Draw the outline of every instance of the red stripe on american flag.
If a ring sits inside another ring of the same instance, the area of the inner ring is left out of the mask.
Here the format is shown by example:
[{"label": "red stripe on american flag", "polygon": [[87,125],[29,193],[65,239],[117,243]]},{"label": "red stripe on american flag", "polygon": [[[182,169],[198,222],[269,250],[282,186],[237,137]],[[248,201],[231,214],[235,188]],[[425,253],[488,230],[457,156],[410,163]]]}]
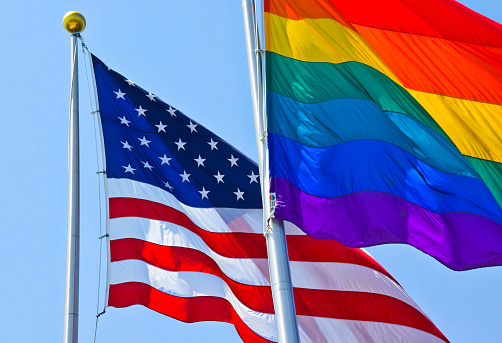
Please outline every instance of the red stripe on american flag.
[{"label": "red stripe on american flag", "polygon": [[239,335],[244,342],[257,343],[271,343],[271,341],[264,339],[248,328],[227,300],[216,297],[203,296],[199,297],[183,298],[166,294],[146,284],[134,282],[130,282],[114,285],[110,285],[110,293],[108,302],[108,306],[120,308],[136,305],[142,305],[155,311],[181,321],[189,323],[201,321],[218,321],[230,323],[234,325]]},{"label": "red stripe on american flag", "polygon": [[384,295],[371,293],[344,291],[316,290],[312,289],[294,288],[295,300],[295,304],[298,315],[308,315],[318,317],[377,322],[401,325],[410,327],[427,332],[447,342],[446,337],[442,334],[432,322],[413,307],[395,298]]}]

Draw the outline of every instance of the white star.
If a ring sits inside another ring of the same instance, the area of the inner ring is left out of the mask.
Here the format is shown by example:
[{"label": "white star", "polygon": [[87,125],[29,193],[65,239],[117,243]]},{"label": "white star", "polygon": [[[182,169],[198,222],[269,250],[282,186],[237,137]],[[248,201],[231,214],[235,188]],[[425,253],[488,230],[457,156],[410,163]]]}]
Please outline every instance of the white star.
[{"label": "white star", "polygon": [[133,174],[134,174],[134,170],[137,170],[133,168],[132,168],[130,164],[127,166],[123,166],[124,169],[125,167],[125,172],[129,172]]},{"label": "white star", "polygon": [[183,174],[179,174],[182,178],[182,183],[186,181],[190,182],[190,180],[188,179],[191,174],[187,174],[185,170],[184,169],[184,173]]},{"label": "white star", "polygon": [[208,198],[207,194],[211,191],[206,191],[204,187],[203,187],[202,191],[198,191],[200,194],[201,192],[202,198],[202,199],[206,198],[207,200]]},{"label": "white star", "polygon": [[239,188],[237,188],[237,192],[233,192],[235,195],[236,193],[237,199],[236,199],[237,201],[241,199],[244,200],[244,196],[243,198],[244,193],[242,190],[241,192]]},{"label": "white star", "polygon": [[139,141],[140,139],[141,144],[139,145],[146,145],[148,148],[149,146],[148,144],[152,141],[148,141],[145,136],[142,139],[138,138]]},{"label": "white star", "polygon": [[226,159],[230,161],[231,165],[231,167],[235,166],[233,165],[238,166],[237,164],[237,160],[239,160],[239,158],[236,158],[232,155],[234,154],[232,154],[230,159]]},{"label": "white star", "polygon": [[153,168],[149,163],[148,161],[145,162],[141,161],[142,164],[143,162],[144,168],[147,168],[151,171]]},{"label": "white star", "polygon": [[165,153],[163,157],[158,157],[160,158],[162,162],[161,165],[165,164],[170,165],[169,161],[173,158],[168,158]]},{"label": "white star", "polygon": [[153,94],[150,92],[149,91],[148,95],[146,95],[150,100],[156,102],[155,97],[157,97],[157,96]]},{"label": "white star", "polygon": [[178,147],[178,152],[181,149],[185,150],[184,144],[185,146],[186,142],[182,142],[181,139],[181,137],[178,142],[175,142],[175,143]]},{"label": "white star", "polygon": [[134,82],[130,80],[125,80],[129,85],[130,86],[134,86]]},{"label": "white star", "polygon": [[142,115],[146,117],[145,111],[146,113],[147,109],[143,109],[141,105],[140,105],[138,109],[134,109],[138,112],[138,117]]},{"label": "white star", "polygon": [[220,182],[224,183],[223,178],[225,175],[220,174],[219,170],[217,175],[212,175],[217,179],[217,183],[221,183]]},{"label": "white star", "polygon": [[258,180],[257,180],[259,176],[259,173],[258,175],[254,174],[253,170],[251,174],[252,175],[247,175],[250,179],[250,183],[256,182],[257,184],[258,182]]},{"label": "white star", "polygon": [[211,150],[215,149],[218,150],[217,146],[215,146],[219,143],[214,141],[213,141],[212,137],[210,142],[206,142],[211,146]]},{"label": "white star", "polygon": [[125,100],[124,96],[126,93],[121,92],[120,88],[117,93],[116,91],[115,93],[115,91],[113,92],[117,95],[117,99],[122,98],[124,100]]},{"label": "white star", "polygon": [[189,125],[185,125],[190,128],[192,134],[194,131],[197,132],[196,127],[199,124],[193,124],[191,120]]},{"label": "white star", "polygon": [[170,106],[169,105],[169,109],[165,111],[169,112],[172,117],[177,117],[175,114],[175,113],[177,110],[173,108]]},{"label": "white star", "polygon": [[171,190],[175,188],[171,186],[167,180],[164,184],[165,187],[170,189]]},{"label": "white star", "polygon": [[129,144],[126,140],[125,142],[119,142],[123,144],[123,148],[126,149],[128,149],[130,152],[133,147],[130,145]]},{"label": "white star", "polygon": [[128,121],[124,115],[122,118],[118,117],[121,121],[121,124],[124,124],[129,127],[129,123],[132,121]]},{"label": "white star", "polygon": [[193,159],[197,162],[198,166],[199,168],[201,165],[204,166],[204,163],[203,162],[207,159],[204,159],[199,155],[198,159]]},{"label": "white star", "polygon": [[158,125],[154,125],[158,128],[158,132],[162,132],[160,131],[166,132],[165,129],[166,126],[167,128],[167,125],[163,125],[161,121],[160,121]]}]

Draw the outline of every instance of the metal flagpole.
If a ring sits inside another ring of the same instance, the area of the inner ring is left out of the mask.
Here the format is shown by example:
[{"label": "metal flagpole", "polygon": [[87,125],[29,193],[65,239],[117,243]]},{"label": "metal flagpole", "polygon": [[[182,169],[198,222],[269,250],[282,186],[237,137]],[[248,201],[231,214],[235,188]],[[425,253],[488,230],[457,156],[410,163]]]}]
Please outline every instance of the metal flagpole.
[{"label": "metal flagpole", "polygon": [[72,33],[71,40],[71,89],[70,104],[69,127],[69,188],[68,211],[67,244],[66,267],[65,294],[63,339],[63,343],[76,343],[78,340],[78,308],[79,286],[79,120],[78,81],[78,70],[77,39],[80,33],[85,27],[85,20],[83,16],[76,12],[67,12],[63,19],[63,25],[68,32]]},{"label": "metal flagpole", "polygon": [[264,103],[263,74],[263,58],[259,43],[255,4],[254,0],[242,0],[244,23],[252,100],[258,155],[264,213],[264,225],[267,229],[265,234],[267,242],[268,257],[272,292],[279,343],[299,343],[298,327],[295,308],[286,239],[283,221],[272,218],[271,203],[269,189],[266,126],[264,121],[266,108]]}]

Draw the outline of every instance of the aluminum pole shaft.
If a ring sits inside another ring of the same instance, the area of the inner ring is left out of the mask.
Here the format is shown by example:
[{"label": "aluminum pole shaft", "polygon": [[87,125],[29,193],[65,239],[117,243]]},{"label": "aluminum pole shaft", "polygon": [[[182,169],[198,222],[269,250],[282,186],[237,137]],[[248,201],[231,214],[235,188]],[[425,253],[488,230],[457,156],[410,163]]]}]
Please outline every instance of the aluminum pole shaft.
[{"label": "aluminum pole shaft", "polygon": [[[246,45],[248,64],[250,85],[255,132],[259,165],[260,175],[261,182],[263,179],[263,167],[264,147],[263,143],[260,139],[264,131],[261,114],[260,97],[260,84],[259,67],[260,56],[255,52],[258,48],[257,43],[258,39],[255,35],[256,25],[256,18],[253,0],[242,0],[245,36],[246,40]],[[263,181],[261,184],[263,189]]]},{"label": "aluminum pole shaft", "polygon": [[272,227],[267,236],[267,247],[272,293],[278,333],[278,343],[299,343],[299,333],[293,294],[289,261],[285,231],[283,221],[275,219],[271,219],[269,225]]},{"label": "aluminum pole shaft", "polygon": [[65,295],[64,314],[63,343],[77,343],[78,339],[78,317],[79,283],[79,173],[79,109],[78,86],[78,66],[77,43],[77,34],[72,34],[71,39],[71,90],[70,103],[69,126],[69,178],[68,211],[67,242]]},{"label": "aluminum pole shaft", "polygon": [[266,127],[264,122],[265,106],[263,96],[263,85],[264,81],[262,70],[264,63],[262,54],[257,52],[259,40],[256,19],[254,0],[242,0],[244,24],[252,100],[259,164],[262,193],[262,199],[264,211],[264,224],[271,225],[271,230],[267,230],[267,248],[272,292],[279,343],[299,343],[298,327],[294,302],[293,292],[284,226],[281,220],[272,219],[266,224],[266,220],[270,217],[269,186],[269,181],[267,157],[267,138],[264,134]]}]

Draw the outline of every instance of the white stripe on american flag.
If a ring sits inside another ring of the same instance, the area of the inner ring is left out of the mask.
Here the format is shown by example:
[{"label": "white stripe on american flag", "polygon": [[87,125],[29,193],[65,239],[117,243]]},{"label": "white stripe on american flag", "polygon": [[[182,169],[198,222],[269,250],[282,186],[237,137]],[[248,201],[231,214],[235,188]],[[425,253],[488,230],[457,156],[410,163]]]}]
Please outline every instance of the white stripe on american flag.
[{"label": "white stripe on american flag", "polygon": [[445,343],[442,339],[421,330],[418,330],[410,327],[385,323],[351,320],[346,320],[304,316],[298,316],[299,328],[301,340],[302,343],[330,343],[334,342],[355,343],[369,342],[374,343],[398,343],[409,342],[432,343]]}]

